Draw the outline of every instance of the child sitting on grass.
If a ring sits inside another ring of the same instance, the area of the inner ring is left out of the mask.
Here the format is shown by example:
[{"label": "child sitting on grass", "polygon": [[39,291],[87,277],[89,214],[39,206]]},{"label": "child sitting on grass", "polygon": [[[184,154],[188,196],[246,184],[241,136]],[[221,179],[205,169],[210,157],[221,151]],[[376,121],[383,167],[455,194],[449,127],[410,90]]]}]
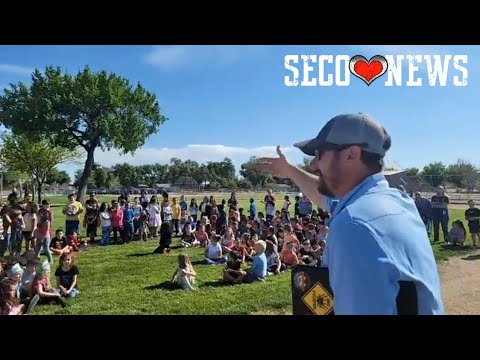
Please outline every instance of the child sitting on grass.
[{"label": "child sitting on grass", "polygon": [[39,259],[36,257],[32,257],[27,260],[27,265],[23,273],[21,281],[20,292],[20,298],[23,299],[27,298],[31,298],[33,294],[33,290],[32,288],[36,273],[36,269],[39,263]]},{"label": "child sitting on grass", "polygon": [[172,240],[173,233],[172,228],[172,223],[168,221],[165,221],[161,224],[160,229],[160,238],[159,245],[154,251],[154,253],[160,253],[162,254],[166,252],[169,253],[170,251],[170,247]]},{"label": "child sitting on grass", "polygon": [[252,238],[249,233],[244,233],[241,237],[241,239],[245,249],[245,260],[248,261],[252,261],[253,257],[255,253],[255,240],[258,240],[258,236],[254,235]]},{"label": "child sitting on grass", "polygon": [[66,307],[66,302],[62,298],[60,293],[52,288],[50,282],[50,265],[48,261],[44,261],[41,265],[37,272],[32,286],[34,294],[40,296],[40,303],[47,303],[54,302],[62,306],[62,307]]},{"label": "child sitting on grass", "polygon": [[72,250],[71,249],[67,242],[67,239],[64,237],[62,229],[57,229],[56,231],[56,235],[52,240],[50,244],[50,248],[51,252],[57,255],[60,255],[68,253]]},{"label": "child sitting on grass", "polygon": [[241,262],[245,262],[246,260],[246,251],[244,246],[242,243],[241,239],[238,238],[234,240],[234,245],[231,250],[231,253],[235,253],[234,254]]},{"label": "child sitting on grass", "polygon": [[182,246],[186,247],[190,247],[194,245],[196,245],[195,240],[195,233],[192,231],[190,223],[186,223],[183,228],[181,238],[181,242]]},{"label": "child sitting on grass", "polygon": [[189,257],[187,254],[178,254],[178,266],[173,275],[172,279],[172,283],[177,283],[182,289],[187,290],[192,290],[190,291],[196,290],[194,287],[196,274],[195,270],[194,270]]},{"label": "child sitting on grass", "polygon": [[280,256],[280,260],[284,266],[282,266],[282,269],[289,269],[294,266],[300,263],[297,255],[295,251],[295,244],[294,242],[290,242],[285,245],[285,248],[281,251]]},{"label": "child sitting on grass", "polygon": [[237,252],[230,252],[229,257],[230,255],[230,260],[228,260],[226,266],[223,270],[223,281],[228,284],[234,284],[240,281],[236,279],[246,276],[246,272],[241,269],[242,261],[238,256]]},{"label": "child sitting on grass", "polygon": [[75,231],[73,231],[68,234],[67,235],[67,243],[68,247],[71,252],[79,252],[80,250],[80,241]]},{"label": "child sitting on grass", "polygon": [[221,238],[219,235],[215,235],[215,233],[213,233],[211,238],[211,242],[206,246],[205,251],[205,262],[208,264],[214,265],[223,263],[227,260],[223,257],[222,248],[220,244]]},{"label": "child sitting on grass", "polygon": [[208,235],[206,231],[205,230],[205,226],[201,224],[200,224],[198,229],[195,233],[195,235],[196,243],[193,245],[197,245],[197,241],[201,247],[206,247],[206,246],[208,242]]},{"label": "child sitting on grass", "polygon": [[251,268],[243,275],[235,279],[235,283],[241,282],[246,283],[251,283],[255,281],[264,281],[267,276],[267,260],[265,252],[266,248],[266,241],[260,240],[255,243],[255,255],[253,259]]},{"label": "child sitting on grass", "polygon": [[223,253],[228,254],[232,249],[234,245],[235,240],[235,236],[231,227],[227,226],[224,234],[221,241],[222,251]]},{"label": "child sitting on grass", "polygon": [[25,305],[21,304],[16,294],[16,290],[17,288],[15,283],[9,279],[0,282],[0,315],[20,315],[24,314],[26,310]]},{"label": "child sitting on grass", "polygon": [[449,232],[450,242],[453,245],[460,246],[464,245],[466,238],[466,230],[462,221],[460,220],[455,220],[452,224],[452,228]]},{"label": "child sitting on grass", "polygon": [[281,263],[279,255],[275,246],[273,242],[267,239],[266,244],[266,248],[265,253],[267,260],[267,271],[270,273],[276,274],[276,275],[280,273],[281,269]]},{"label": "child sitting on grass", "polygon": [[57,287],[62,297],[66,297],[75,298],[79,292],[77,286],[77,280],[79,273],[78,267],[75,265],[74,260],[73,254],[64,254],[60,257],[59,266],[55,271],[56,281]]}]

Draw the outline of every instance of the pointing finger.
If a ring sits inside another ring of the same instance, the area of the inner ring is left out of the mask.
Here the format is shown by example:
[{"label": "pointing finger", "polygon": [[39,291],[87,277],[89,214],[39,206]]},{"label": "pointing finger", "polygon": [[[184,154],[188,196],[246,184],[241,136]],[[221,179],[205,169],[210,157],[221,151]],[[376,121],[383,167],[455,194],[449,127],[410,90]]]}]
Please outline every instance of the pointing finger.
[{"label": "pointing finger", "polygon": [[279,157],[282,157],[283,156],[282,152],[280,148],[280,144],[279,146],[278,144],[276,150]]}]

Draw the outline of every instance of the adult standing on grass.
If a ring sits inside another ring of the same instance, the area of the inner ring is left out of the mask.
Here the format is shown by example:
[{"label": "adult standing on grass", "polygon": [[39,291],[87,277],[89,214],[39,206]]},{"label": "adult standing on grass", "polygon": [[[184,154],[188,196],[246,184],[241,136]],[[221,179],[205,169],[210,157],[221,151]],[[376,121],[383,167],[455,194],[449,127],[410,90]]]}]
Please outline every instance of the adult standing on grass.
[{"label": "adult standing on grass", "polygon": [[328,267],[330,283],[334,296],[334,314],[443,314],[440,283],[434,256],[424,226],[413,201],[408,195],[391,188],[382,173],[384,156],[391,146],[391,139],[384,127],[365,114],[348,114],[334,117],[326,124],[314,139],[295,144],[305,155],[314,156],[312,167],[316,175],[310,174],[288,163],[278,146],[278,158],[262,158],[259,162],[259,170],[284,178],[290,178],[313,203],[331,212],[332,199],[339,199],[329,222],[330,231],[322,265]]},{"label": "adult standing on grass", "polygon": [[[7,201],[10,205],[12,207],[13,207],[19,203],[19,195],[17,189],[14,187],[13,186],[12,191],[8,196]],[[2,196],[3,198],[3,193]]]},{"label": "adult standing on grass", "polygon": [[416,193],[415,191],[415,203],[423,222],[424,222],[425,226],[427,230],[428,236],[430,236],[431,230],[432,207],[430,200],[423,197],[421,193],[417,191]]},{"label": "adult standing on grass", "polygon": [[439,239],[439,229],[441,225],[442,229],[444,240],[447,244],[449,241],[449,231],[448,227],[449,221],[449,213],[448,209],[449,201],[449,197],[445,194],[445,190],[443,186],[438,186],[436,195],[431,198],[432,213],[433,233],[434,237],[433,241],[438,243]]},{"label": "adult standing on grass", "polygon": [[80,233],[80,223],[79,216],[84,212],[84,208],[82,204],[76,200],[76,196],[73,194],[68,195],[68,202],[64,208],[62,212],[66,216],[65,225],[65,232],[67,236],[74,231],[78,234]]}]

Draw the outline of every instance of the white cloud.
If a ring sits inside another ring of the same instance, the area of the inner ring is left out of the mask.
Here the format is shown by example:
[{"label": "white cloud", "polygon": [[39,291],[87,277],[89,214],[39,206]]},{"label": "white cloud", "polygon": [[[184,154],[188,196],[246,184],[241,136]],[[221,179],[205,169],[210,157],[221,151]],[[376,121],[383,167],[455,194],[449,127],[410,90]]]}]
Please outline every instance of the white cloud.
[{"label": "white cloud", "polygon": [[[128,163],[136,166],[159,163],[162,164],[168,164],[171,158],[178,158],[182,160],[191,160],[200,163],[205,163],[209,161],[221,161],[226,157],[231,158],[238,172],[242,163],[246,162],[251,156],[264,157],[276,157],[276,145],[270,145],[255,147],[239,147],[223,145],[207,145],[209,144],[197,145],[193,144],[178,148],[159,148],[147,147],[139,149],[134,155],[123,155],[116,151],[102,151],[98,149],[95,154],[95,162],[105,167],[109,167],[119,163]],[[282,147],[282,151],[285,155],[290,163],[295,164],[299,164],[303,163],[304,154],[295,147]],[[73,180],[75,172],[79,168],[83,169],[83,158],[81,165],[69,164],[58,165],[58,169],[67,171]],[[395,162],[386,158],[386,167],[402,168]]]},{"label": "white cloud", "polygon": [[[126,162],[132,164],[138,165],[159,163],[164,164],[169,163],[170,159],[174,157],[184,160],[189,159],[201,163],[209,161],[220,161],[227,157],[231,158],[234,163],[237,167],[247,160],[252,156],[275,156],[276,152],[276,146],[244,147],[238,147],[222,145],[195,145],[191,144],[181,148],[144,148],[140,149],[133,155],[123,155],[115,151],[108,151],[104,152],[100,150],[95,153],[95,161],[105,166],[111,166],[117,163],[121,163]],[[287,156],[295,149],[288,147],[283,149]]]},{"label": "white cloud", "polygon": [[151,51],[144,56],[144,61],[149,64],[162,69],[166,69],[170,70],[175,68],[179,68],[196,64],[213,61],[217,64],[232,64],[242,59],[262,53],[265,47],[260,45],[256,46],[208,45],[176,45],[174,46],[154,46]]},{"label": "white cloud", "polygon": [[[205,163],[209,161],[221,161],[226,157],[231,158],[238,172],[240,165],[245,162],[252,156],[262,157],[265,156],[276,156],[276,145],[272,146],[246,147],[238,147],[222,145],[195,145],[191,144],[181,148],[151,148],[145,147],[140,149],[133,155],[123,155],[116,151],[102,151],[98,149],[95,154],[95,162],[103,166],[108,167],[112,166],[118,163],[128,163],[134,165],[142,165],[159,163],[162,164],[168,164],[171,158],[175,157],[184,160],[191,160],[200,163]],[[291,162],[297,164],[302,163],[303,155],[299,150],[293,147],[282,147],[282,151]],[[59,168],[68,172],[73,179],[76,170],[83,167],[83,158],[82,165],[66,164],[59,165]]]},{"label": "white cloud", "polygon": [[34,69],[28,67],[16,65],[6,64],[0,64],[0,73],[4,73],[16,75],[29,75],[33,73]]}]

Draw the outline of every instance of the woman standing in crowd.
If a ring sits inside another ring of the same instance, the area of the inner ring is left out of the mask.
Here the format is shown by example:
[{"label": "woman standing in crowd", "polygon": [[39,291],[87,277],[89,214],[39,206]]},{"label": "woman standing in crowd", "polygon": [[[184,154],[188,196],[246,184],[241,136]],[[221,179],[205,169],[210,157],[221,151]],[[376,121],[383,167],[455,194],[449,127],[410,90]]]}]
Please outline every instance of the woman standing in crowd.
[{"label": "woman standing in crowd", "polygon": [[238,202],[236,198],[236,192],[232,192],[227,204],[229,208],[234,207],[238,207]]},{"label": "woman standing in crowd", "polygon": [[[150,237],[157,237],[158,230],[160,226],[162,221],[161,216],[161,209],[157,202],[157,196],[152,196],[149,204],[147,207],[147,211],[149,215],[149,219],[148,223],[149,229],[149,233]],[[168,193],[166,199],[164,196],[164,200],[162,203],[162,208],[166,200],[168,203]]]},{"label": "woman standing in crowd", "polygon": [[199,210],[196,199],[192,197],[189,208],[190,214],[190,215],[195,223],[197,222],[197,218]]}]

